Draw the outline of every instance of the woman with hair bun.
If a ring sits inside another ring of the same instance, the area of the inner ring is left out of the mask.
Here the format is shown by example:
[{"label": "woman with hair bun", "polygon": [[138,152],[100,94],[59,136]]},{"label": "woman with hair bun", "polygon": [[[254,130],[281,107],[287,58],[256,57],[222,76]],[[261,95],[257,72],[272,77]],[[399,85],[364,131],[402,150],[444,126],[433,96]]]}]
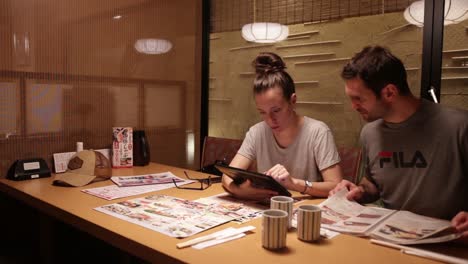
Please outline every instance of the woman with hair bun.
[{"label": "woman with hair bun", "polygon": [[[257,170],[270,176],[288,189],[312,196],[327,197],[329,192],[342,180],[342,173],[339,165],[340,159],[331,131],[325,123],[296,113],[295,108],[297,98],[294,83],[291,77],[285,70],[286,66],[282,59],[274,53],[265,52],[259,54],[253,62],[256,72],[253,88],[256,107],[263,120],[250,128],[238,152],[229,166],[246,169],[256,162]],[[245,199],[264,200],[278,194],[274,190],[254,188],[249,180],[239,184],[234,183],[231,178],[223,175],[223,185],[226,190],[235,196]]]}]

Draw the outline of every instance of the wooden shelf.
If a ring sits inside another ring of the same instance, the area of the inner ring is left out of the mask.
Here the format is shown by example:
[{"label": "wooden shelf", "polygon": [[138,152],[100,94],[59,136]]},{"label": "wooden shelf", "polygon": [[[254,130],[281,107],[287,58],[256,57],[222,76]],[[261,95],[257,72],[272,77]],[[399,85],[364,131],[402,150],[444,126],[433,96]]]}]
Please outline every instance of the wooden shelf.
[{"label": "wooden shelf", "polygon": [[233,100],[230,98],[209,98],[209,101],[213,101],[224,102],[229,102]]},{"label": "wooden shelf", "polygon": [[287,56],[283,56],[283,59],[296,58],[310,57],[319,56],[328,56],[335,55],[335,53],[331,53],[332,52],[328,53],[319,53],[305,54],[291,55]]},{"label": "wooden shelf", "polygon": [[260,48],[265,47],[270,47],[274,45],[275,44],[262,44],[260,45],[255,45],[247,46],[237,47],[229,49],[229,51],[234,51],[246,49]]},{"label": "wooden shelf", "polygon": [[395,32],[394,31],[402,29],[412,25],[413,24],[408,23],[406,24],[395,27],[383,32],[382,32],[377,35],[382,35],[387,34],[391,32]]},{"label": "wooden shelf", "polygon": [[341,102],[334,102],[318,101],[297,101],[297,104],[303,104],[320,105],[343,105],[343,103]]},{"label": "wooden shelf", "polygon": [[255,75],[255,72],[240,72],[239,75],[244,76],[250,76]]},{"label": "wooden shelf", "polygon": [[338,44],[342,42],[339,40],[330,40],[328,41],[323,41],[317,42],[305,43],[299,44],[285,45],[275,47],[278,49],[290,48],[299,47],[315,45],[319,45],[334,44]]},{"label": "wooden shelf", "polygon": [[286,40],[286,41],[293,40],[308,39],[310,38],[310,35],[306,35],[308,36],[301,36],[289,38],[289,36]]},{"label": "wooden shelf", "polygon": [[347,57],[345,58],[339,58],[323,60],[318,60],[303,62],[299,62],[293,63],[296,65],[314,64],[319,63],[336,62],[343,61],[347,61],[351,59],[352,58]]},{"label": "wooden shelf", "polygon": [[216,40],[221,38],[218,36],[214,36],[209,38],[211,40]]},{"label": "wooden shelf", "polygon": [[319,81],[295,81],[294,83],[297,85],[308,84],[319,84]]},{"label": "wooden shelf", "polygon": [[453,60],[468,60],[468,56],[455,56],[457,57],[452,57]]},{"label": "wooden shelf", "polygon": [[468,67],[466,66],[449,66],[445,67],[442,67],[443,70],[452,70],[467,69],[468,71]]},{"label": "wooden shelf", "polygon": [[305,31],[303,32],[296,33],[290,34],[289,33],[288,40],[290,37],[294,37],[308,35],[317,34],[320,32],[318,31]]},{"label": "wooden shelf", "polygon": [[334,22],[344,20],[341,18],[336,18],[338,19],[321,20],[322,21],[306,22],[302,24],[305,26],[317,24],[329,22]]},{"label": "wooden shelf", "polygon": [[468,49],[459,49],[455,50],[447,50],[441,51],[444,53],[449,53],[464,52],[468,52]]},{"label": "wooden shelf", "polygon": [[456,77],[442,77],[441,80],[468,80],[468,76],[458,76]]},{"label": "wooden shelf", "polygon": [[468,93],[459,92],[457,93],[441,93],[441,95],[454,95],[463,96],[467,96],[468,94]]},{"label": "wooden shelf", "polygon": [[416,67],[409,67],[404,69],[407,71],[416,71],[421,69],[417,67]]}]

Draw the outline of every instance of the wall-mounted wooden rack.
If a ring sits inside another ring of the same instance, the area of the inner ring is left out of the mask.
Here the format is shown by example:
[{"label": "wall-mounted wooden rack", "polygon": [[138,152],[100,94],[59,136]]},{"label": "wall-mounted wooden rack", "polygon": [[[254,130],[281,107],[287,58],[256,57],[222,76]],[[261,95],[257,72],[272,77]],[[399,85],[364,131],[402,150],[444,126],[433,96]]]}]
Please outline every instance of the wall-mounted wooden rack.
[{"label": "wall-mounted wooden rack", "polygon": [[294,58],[310,57],[319,56],[327,56],[334,55],[336,54],[331,52],[329,53],[317,53],[307,54],[303,54],[293,55],[283,56],[283,59]]},{"label": "wall-mounted wooden rack", "polygon": [[305,104],[322,105],[343,105],[343,103],[341,102],[335,102],[319,101],[298,101],[295,103],[300,104]]},{"label": "wall-mounted wooden rack", "polygon": [[468,69],[468,67],[466,66],[445,66],[447,67],[442,67],[443,70],[453,70],[464,69]]},{"label": "wall-mounted wooden rack", "polygon": [[394,31],[404,28],[405,28],[412,25],[413,24],[407,23],[409,24],[406,24],[392,28],[389,30],[379,33],[378,35],[382,35],[387,34]]},{"label": "wall-mounted wooden rack", "polygon": [[468,95],[468,93],[459,92],[457,93],[441,93],[441,95],[457,95],[464,96]]},{"label": "wall-mounted wooden rack", "polygon": [[299,62],[293,63],[296,65],[303,65],[310,64],[321,63],[332,62],[347,61],[351,59],[352,58],[346,57],[344,58],[338,58],[323,60],[318,60],[303,62]]},{"label": "wall-mounted wooden rack", "polygon": [[209,101],[213,101],[224,102],[229,102],[233,100],[230,98],[209,98]]},{"label": "wall-mounted wooden rack", "polygon": [[442,77],[441,80],[468,80],[468,76],[458,76],[456,77]]},{"label": "wall-mounted wooden rack", "polygon": [[295,81],[294,83],[297,85],[308,84],[319,84],[319,81]]},{"label": "wall-mounted wooden rack", "polygon": [[303,32],[296,33],[290,34],[288,36],[288,40],[291,37],[295,37],[299,36],[310,35],[319,33],[319,31],[305,31]]},{"label": "wall-mounted wooden rack", "polygon": [[455,56],[457,57],[452,57],[453,60],[468,60],[468,56]]},{"label": "wall-mounted wooden rack", "polygon": [[319,20],[321,21],[307,22],[303,23],[304,26],[312,25],[317,24],[328,22],[340,21],[344,19],[341,18],[337,18],[337,19]]},{"label": "wall-mounted wooden rack", "polygon": [[255,45],[247,46],[237,47],[229,49],[229,51],[235,51],[245,49],[260,48],[265,47],[269,47],[275,45],[273,44],[262,44],[260,45]]},{"label": "wall-mounted wooden rack", "polygon": [[211,40],[216,40],[221,38],[218,36],[214,36],[209,38]]},{"label": "wall-mounted wooden rack", "polygon": [[444,53],[451,53],[464,52],[468,52],[468,49],[459,49],[455,50],[449,50],[441,51]]},{"label": "wall-mounted wooden rack", "polygon": [[292,40],[309,39],[310,37],[310,35],[306,35],[308,36],[303,36],[293,37],[291,38],[289,37],[286,39],[287,41]]},{"label": "wall-mounted wooden rack", "polygon": [[250,76],[255,75],[255,72],[240,72],[239,75],[244,76]]},{"label": "wall-mounted wooden rack", "polygon": [[317,42],[305,43],[299,44],[285,45],[275,47],[278,49],[290,48],[299,47],[315,45],[319,45],[334,44],[338,44],[342,42],[339,40],[331,40],[329,41],[323,41]]}]

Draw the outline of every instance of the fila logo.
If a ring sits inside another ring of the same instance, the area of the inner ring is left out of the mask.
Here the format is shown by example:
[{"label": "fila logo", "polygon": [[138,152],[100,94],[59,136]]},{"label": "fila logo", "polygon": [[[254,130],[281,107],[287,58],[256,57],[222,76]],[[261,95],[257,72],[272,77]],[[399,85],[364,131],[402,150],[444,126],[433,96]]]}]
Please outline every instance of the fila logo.
[{"label": "fila logo", "polygon": [[381,151],[378,155],[380,158],[380,168],[383,168],[385,164],[393,165],[396,168],[427,168],[427,163],[423,155],[420,151],[416,151],[412,157],[406,157],[404,152],[399,152]]}]

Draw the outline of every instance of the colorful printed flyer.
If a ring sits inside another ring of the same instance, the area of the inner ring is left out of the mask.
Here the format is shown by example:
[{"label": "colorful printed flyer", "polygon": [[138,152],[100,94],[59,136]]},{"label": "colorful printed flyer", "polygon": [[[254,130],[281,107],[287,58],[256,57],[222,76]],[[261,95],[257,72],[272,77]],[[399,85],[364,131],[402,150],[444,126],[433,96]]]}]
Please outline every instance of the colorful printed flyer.
[{"label": "colorful printed flyer", "polygon": [[240,217],[242,216],[234,211],[230,210],[229,206],[216,204],[205,204],[197,202],[164,195],[152,195],[146,197],[134,199],[95,208],[98,211],[139,225],[172,237],[187,237],[198,233]]}]

